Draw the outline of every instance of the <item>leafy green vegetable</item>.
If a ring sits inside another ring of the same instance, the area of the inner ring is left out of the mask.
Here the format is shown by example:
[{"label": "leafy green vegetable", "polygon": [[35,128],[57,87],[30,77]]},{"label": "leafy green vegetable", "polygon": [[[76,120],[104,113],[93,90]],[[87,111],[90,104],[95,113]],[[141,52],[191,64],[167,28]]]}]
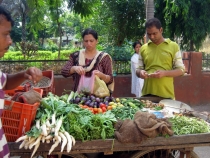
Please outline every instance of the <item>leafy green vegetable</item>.
[{"label": "leafy green vegetable", "polygon": [[41,132],[41,130],[37,129],[36,126],[32,126],[30,130],[31,131],[26,132],[26,136],[27,135],[31,137],[35,137],[36,138],[40,136]]},{"label": "leafy green vegetable", "polygon": [[134,119],[133,118],[136,112],[140,110],[139,108],[133,108],[126,106],[122,107],[117,107],[111,110],[113,114],[114,114],[116,118],[120,120],[124,120],[128,118],[130,119]]},{"label": "leafy green vegetable", "polygon": [[95,114],[95,115],[87,109],[84,109],[71,106],[72,109],[69,108],[68,118],[66,121],[65,125],[65,129],[75,137],[76,139],[84,141],[89,140],[100,139],[113,138],[114,134],[114,129],[113,124],[117,121],[114,114],[110,111],[105,112],[107,113],[101,114]]},{"label": "leafy green vegetable", "polygon": [[156,106],[155,105],[154,110],[158,111],[163,109],[164,108],[160,106]]},{"label": "leafy green vegetable", "polygon": [[181,116],[176,116],[174,117],[169,119],[169,120],[172,124],[172,128],[174,132],[175,135],[194,134],[201,133],[206,133],[210,132],[210,126],[204,120],[193,117]]}]

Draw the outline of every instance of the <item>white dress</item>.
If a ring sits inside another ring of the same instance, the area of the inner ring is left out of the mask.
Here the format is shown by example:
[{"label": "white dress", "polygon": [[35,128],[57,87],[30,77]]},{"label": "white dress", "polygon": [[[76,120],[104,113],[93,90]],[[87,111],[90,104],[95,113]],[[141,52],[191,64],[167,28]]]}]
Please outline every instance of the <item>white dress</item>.
[{"label": "white dress", "polygon": [[138,97],[142,96],[142,90],[144,82],[144,80],[140,78],[139,79],[136,75],[136,69],[138,68],[139,54],[135,53],[131,58],[131,76],[132,74],[131,78],[132,76],[131,89],[131,93],[136,95],[136,97]]}]

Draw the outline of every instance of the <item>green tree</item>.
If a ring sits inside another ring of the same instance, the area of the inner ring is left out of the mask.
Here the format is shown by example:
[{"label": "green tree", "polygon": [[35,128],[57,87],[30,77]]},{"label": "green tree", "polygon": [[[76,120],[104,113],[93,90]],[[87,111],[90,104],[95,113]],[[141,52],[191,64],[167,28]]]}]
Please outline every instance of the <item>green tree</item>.
[{"label": "green tree", "polygon": [[204,41],[210,32],[210,9],[209,11],[210,5],[210,1],[208,0],[203,1],[201,0],[176,0],[172,1],[164,0],[156,0],[155,3],[155,15],[162,21],[163,25],[164,28],[165,26],[165,35],[170,38],[175,39],[180,42],[180,45],[182,49],[189,51],[198,51]]},{"label": "green tree", "polygon": [[26,37],[27,33],[26,28],[26,24],[27,14],[29,10],[29,8],[28,8],[26,0],[3,0],[2,5],[11,12],[12,17],[15,18],[19,17],[21,18],[22,32],[22,41],[26,41]]},{"label": "green tree", "polygon": [[109,27],[108,30],[109,36],[109,41],[113,41],[114,45],[121,46],[123,43],[125,39],[132,40],[134,40],[141,39],[145,32],[144,25],[143,27],[145,20],[145,5],[144,0],[123,0],[119,1],[106,0],[108,1],[104,1],[104,2],[101,9],[101,14],[103,21],[100,21],[105,24],[103,25]]},{"label": "green tree", "polygon": [[86,17],[94,13],[93,9],[95,6],[96,5],[100,2],[102,1],[99,0],[66,0],[68,5],[69,10],[74,12],[76,14],[81,15],[81,17]]},{"label": "green tree", "polygon": [[[32,33],[35,39],[38,39],[38,33],[49,29],[50,31],[51,24],[51,20],[49,16],[49,8],[46,1],[40,0],[27,0],[28,7],[30,8],[28,13],[29,19],[27,27],[28,27],[30,33]],[[48,22],[45,22],[46,21]]]},{"label": "green tree", "polygon": [[21,42],[21,27],[19,21],[20,21],[18,17],[17,19],[14,20],[14,25],[11,32],[11,37],[13,41],[14,44],[16,45],[17,42]]}]

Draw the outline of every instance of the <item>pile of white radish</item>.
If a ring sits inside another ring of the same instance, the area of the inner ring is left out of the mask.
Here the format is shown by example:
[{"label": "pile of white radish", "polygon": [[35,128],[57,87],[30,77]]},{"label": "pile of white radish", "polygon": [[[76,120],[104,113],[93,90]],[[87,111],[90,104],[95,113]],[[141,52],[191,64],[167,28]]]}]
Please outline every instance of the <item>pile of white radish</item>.
[{"label": "pile of white radish", "polygon": [[32,149],[34,146],[33,154],[32,152],[31,158],[33,157],[37,150],[41,142],[43,143],[47,143],[54,142],[50,149],[48,154],[50,155],[56,147],[60,144],[61,144],[61,150],[59,151],[63,152],[65,146],[67,145],[67,152],[69,153],[76,142],[74,137],[71,135],[66,131],[64,129],[62,126],[63,117],[59,118],[56,122],[55,115],[55,113],[54,113],[51,118],[51,120],[47,119],[44,121],[37,120],[36,123],[36,125],[32,127],[32,129],[36,128],[37,131],[39,131],[38,136],[33,136],[25,135],[21,137],[20,137],[14,142],[18,142],[22,141],[22,142],[19,147],[19,149],[23,148],[24,147],[26,149]]}]

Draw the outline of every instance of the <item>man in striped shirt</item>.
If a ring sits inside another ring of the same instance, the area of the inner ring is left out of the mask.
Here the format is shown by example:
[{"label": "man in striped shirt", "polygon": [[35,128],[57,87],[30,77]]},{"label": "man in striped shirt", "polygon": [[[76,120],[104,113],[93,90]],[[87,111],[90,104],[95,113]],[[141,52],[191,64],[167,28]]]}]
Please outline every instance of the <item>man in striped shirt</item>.
[{"label": "man in striped shirt", "polygon": [[[24,71],[14,74],[8,74],[2,73],[0,70],[0,117],[1,117],[4,107],[4,91],[2,90],[12,89],[18,86],[25,80],[29,79],[33,81],[35,83],[40,81],[42,77],[42,71],[34,67],[32,67]],[[5,10],[1,5],[0,7],[0,58],[1,56],[2,58],[9,48],[9,47],[12,43],[12,41],[10,35],[11,30],[13,21],[12,20],[10,15],[7,10]],[[1,119],[0,122],[0,158],[9,158],[9,150],[4,132],[2,126]]]}]

